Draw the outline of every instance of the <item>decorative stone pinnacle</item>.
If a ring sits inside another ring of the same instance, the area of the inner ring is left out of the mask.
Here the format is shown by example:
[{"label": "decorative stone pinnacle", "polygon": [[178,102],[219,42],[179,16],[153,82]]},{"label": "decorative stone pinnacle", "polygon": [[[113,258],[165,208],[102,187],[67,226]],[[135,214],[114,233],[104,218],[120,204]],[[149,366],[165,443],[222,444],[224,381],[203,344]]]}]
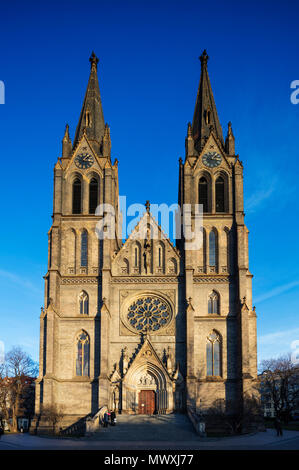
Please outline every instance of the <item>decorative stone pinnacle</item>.
[{"label": "decorative stone pinnacle", "polygon": [[106,136],[110,136],[110,129],[108,124],[106,122],[104,130],[104,135]]},{"label": "decorative stone pinnacle", "polygon": [[207,66],[207,64],[209,57],[207,54],[206,49],[205,49],[202,54],[199,58],[201,62],[202,67],[205,66]]},{"label": "decorative stone pinnacle", "polygon": [[151,212],[150,211],[150,202],[147,200],[145,205],[147,213]]},{"label": "decorative stone pinnacle", "polygon": [[66,124],[65,129],[64,139],[62,140],[66,141],[69,141],[69,126],[70,125]]},{"label": "decorative stone pinnacle", "polygon": [[97,65],[99,61],[99,60],[96,56],[94,52],[93,51],[89,60],[91,64],[91,68],[95,67],[93,68],[97,69]]}]

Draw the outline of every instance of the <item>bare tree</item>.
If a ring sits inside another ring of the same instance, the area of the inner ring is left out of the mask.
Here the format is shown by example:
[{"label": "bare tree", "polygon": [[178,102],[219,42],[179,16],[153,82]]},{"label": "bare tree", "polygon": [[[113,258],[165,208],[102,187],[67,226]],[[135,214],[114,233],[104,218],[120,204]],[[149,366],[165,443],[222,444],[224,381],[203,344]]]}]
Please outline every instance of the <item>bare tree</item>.
[{"label": "bare tree", "polygon": [[299,395],[299,367],[292,362],[290,353],[277,359],[271,359],[262,361],[260,368],[260,374],[261,386],[263,393],[268,394],[273,402],[276,415],[286,422],[288,422],[291,416],[292,411],[294,411],[298,405]]},{"label": "bare tree", "polygon": [[7,375],[6,371],[5,364],[1,364],[0,367],[0,420],[0,424],[3,424],[3,420],[8,421],[9,417],[8,401],[9,393],[9,389],[7,379]]},{"label": "bare tree", "polygon": [[38,366],[26,352],[21,348],[17,346],[12,348],[5,356],[5,362],[8,373],[8,375],[12,377],[31,376],[36,376],[38,373]]},{"label": "bare tree", "polygon": [[59,422],[63,419],[64,415],[63,407],[58,408],[54,405],[44,405],[42,411],[43,417],[52,427],[52,433],[55,434],[56,427]]},{"label": "bare tree", "polygon": [[13,347],[7,354],[5,358],[5,367],[6,375],[2,381],[4,396],[5,385],[7,395],[4,402],[6,415],[11,415],[12,421],[12,430],[17,431],[17,418],[19,414],[23,409],[24,401],[28,395],[28,385],[31,385],[27,379],[36,377],[38,370],[37,365],[28,354],[19,347]]}]

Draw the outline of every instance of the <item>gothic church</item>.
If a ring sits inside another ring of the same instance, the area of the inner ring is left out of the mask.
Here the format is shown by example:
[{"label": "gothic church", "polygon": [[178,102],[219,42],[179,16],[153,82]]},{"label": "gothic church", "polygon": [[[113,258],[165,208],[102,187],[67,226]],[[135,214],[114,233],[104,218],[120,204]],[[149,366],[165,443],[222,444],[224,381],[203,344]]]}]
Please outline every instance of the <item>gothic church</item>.
[{"label": "gothic church", "polygon": [[[93,416],[104,406],[125,414],[147,414],[191,411],[196,414],[204,414],[218,400],[233,406],[240,403],[240,398],[253,392],[257,377],[256,332],[256,314],[252,302],[252,278],[248,263],[248,230],[244,223],[243,194],[243,165],[235,151],[235,140],[230,122],[224,139],[214,100],[207,67],[208,57],[205,50],[200,58],[201,74],[192,124],[187,125],[185,161],[179,160],[178,203],[183,210],[183,204],[203,204],[203,244],[197,251],[187,249],[183,240],[175,246],[163,234],[147,203],[142,219],[150,232],[154,227],[159,236],[155,240],[146,235],[141,241],[134,237],[138,225],[123,244],[118,234],[112,239],[99,240],[95,229],[102,215],[97,215],[96,208],[101,203],[111,204],[118,215],[118,161],[111,159],[110,129],[104,120],[97,74],[98,58],[92,53],[90,76],[74,140],[70,139],[68,125],[62,142],[62,155],[54,166],[54,189],[53,222],[48,235],[48,271],[45,277],[45,297],[40,319],[40,370],[36,385],[36,425],[38,433],[47,428],[42,409],[48,405],[53,405],[64,414],[62,426],[66,427],[87,416]],[[194,225],[196,215],[192,209],[191,220]]]}]

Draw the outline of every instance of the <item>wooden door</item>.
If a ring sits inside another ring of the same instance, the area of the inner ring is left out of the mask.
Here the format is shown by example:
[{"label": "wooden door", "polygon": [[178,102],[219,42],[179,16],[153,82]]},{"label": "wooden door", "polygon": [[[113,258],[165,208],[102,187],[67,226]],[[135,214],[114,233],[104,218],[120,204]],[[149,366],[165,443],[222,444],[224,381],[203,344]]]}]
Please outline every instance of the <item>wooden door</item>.
[{"label": "wooden door", "polygon": [[155,391],[151,390],[141,390],[139,394],[138,413],[141,414],[153,414],[155,411]]}]

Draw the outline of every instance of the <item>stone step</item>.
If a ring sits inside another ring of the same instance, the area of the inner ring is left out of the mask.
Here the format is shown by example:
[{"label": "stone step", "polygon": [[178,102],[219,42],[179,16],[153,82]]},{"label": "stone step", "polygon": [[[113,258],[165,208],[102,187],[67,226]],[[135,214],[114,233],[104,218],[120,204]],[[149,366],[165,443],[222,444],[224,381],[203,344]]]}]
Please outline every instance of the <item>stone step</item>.
[{"label": "stone step", "polygon": [[117,415],[117,423],[115,427],[109,424],[107,428],[102,427],[95,433],[89,438],[98,440],[143,441],[151,441],[155,440],[160,441],[183,441],[198,440],[198,436],[195,431],[187,415],[183,414],[173,414],[169,415],[154,415],[150,416],[142,415]]}]

